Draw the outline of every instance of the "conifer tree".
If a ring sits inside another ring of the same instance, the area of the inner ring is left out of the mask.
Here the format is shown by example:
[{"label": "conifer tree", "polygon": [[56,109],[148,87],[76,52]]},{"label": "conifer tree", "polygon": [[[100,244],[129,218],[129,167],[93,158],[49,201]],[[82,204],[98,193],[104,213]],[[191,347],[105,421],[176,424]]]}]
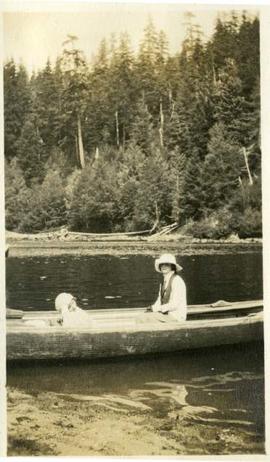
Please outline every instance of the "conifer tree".
[{"label": "conifer tree", "polygon": [[131,141],[140,147],[145,154],[149,154],[151,146],[155,139],[155,133],[153,125],[152,118],[151,114],[149,113],[147,105],[145,103],[144,98],[141,98],[137,105],[137,109],[132,126],[131,124],[130,137]]},{"label": "conifer tree", "polygon": [[71,203],[69,215],[69,223],[72,228],[82,231],[95,232],[112,232],[116,220],[117,223],[117,213],[118,215],[117,205],[119,201],[119,190],[117,182],[116,166],[110,162],[103,162],[102,160],[93,166],[89,165],[84,169],[75,187],[74,192],[73,199]]},{"label": "conifer tree", "polygon": [[111,108],[110,99],[111,86],[110,77],[110,51],[106,40],[103,39],[100,44],[92,65],[92,69],[89,75],[89,94],[87,100],[87,105],[85,111],[85,129],[87,136],[85,136],[85,145],[88,152],[95,152],[96,148],[100,148],[104,144],[113,144],[113,139],[112,135],[113,131],[113,108]]},{"label": "conifer tree", "polygon": [[69,152],[70,158],[74,160],[83,169],[85,165],[85,155],[83,143],[84,134],[83,125],[85,113],[85,109],[88,92],[88,70],[85,58],[81,50],[75,47],[75,42],[78,40],[76,36],[68,35],[67,39],[63,44],[63,52],[61,58],[61,65],[63,73],[63,91],[62,95],[63,101],[63,107],[66,116],[65,125],[65,138],[62,142],[62,146]]},{"label": "conifer tree", "polygon": [[150,228],[155,229],[171,220],[171,209],[172,205],[170,199],[170,191],[168,179],[168,166],[162,154],[157,148],[153,148],[150,155],[145,160],[139,181],[139,187],[136,195],[133,220],[135,229],[141,229]]},{"label": "conifer tree", "polygon": [[58,146],[61,139],[61,128],[63,115],[61,113],[62,83],[60,73],[60,69],[57,69],[58,64],[56,64],[55,72],[52,68],[50,61],[48,60],[44,69],[38,72],[32,82],[32,93],[34,97],[32,101],[32,107],[34,110],[37,117],[39,133],[44,145],[44,147],[48,155]]},{"label": "conifer tree", "polygon": [[30,199],[31,195],[31,191],[26,185],[22,170],[19,166],[16,158],[14,157],[10,162],[6,161],[5,164],[5,225],[8,230],[21,230],[20,226]]},{"label": "conifer tree", "polygon": [[238,30],[239,26],[238,17],[234,14],[229,18],[222,20],[219,16],[216,23],[215,30],[211,42],[211,50],[214,64],[216,72],[226,64],[226,60],[231,59],[235,59],[239,45]]},{"label": "conifer tree", "polygon": [[242,173],[244,168],[244,162],[238,145],[230,135],[223,124],[220,123],[213,126],[210,132],[210,140],[208,146],[208,152],[205,158],[202,170],[202,196],[203,202],[202,207],[205,215],[228,204],[235,191],[239,191]]},{"label": "conifer tree", "polygon": [[188,219],[196,220],[200,219],[203,215],[203,198],[202,169],[202,162],[198,152],[194,151],[190,157],[186,159],[186,166],[184,178],[183,183],[183,193],[181,203],[181,221],[183,225]]},{"label": "conifer tree", "polygon": [[23,172],[27,185],[29,185],[33,182],[39,182],[43,180],[45,163],[47,159],[46,153],[44,149],[44,145],[39,133],[36,116],[33,112],[27,118],[23,126],[20,137],[17,142],[17,157],[19,165]]},{"label": "conifer tree", "polygon": [[242,90],[243,96],[248,99],[252,93],[257,81],[259,80],[260,74],[260,37],[259,20],[257,17],[253,18],[248,16],[245,12],[243,12],[242,21],[239,27],[238,40],[239,45],[236,50],[236,54],[235,58],[237,63],[239,77],[242,83]]},{"label": "conifer tree", "polygon": [[17,155],[17,143],[21,133],[23,125],[30,109],[31,96],[28,76],[25,67],[21,64],[18,68],[13,60],[11,60],[4,65],[4,116],[5,130],[4,134],[5,138],[5,157],[11,159]]},{"label": "conifer tree", "polygon": [[132,118],[132,114],[134,110],[136,102],[136,84],[133,73],[134,61],[133,53],[131,47],[130,38],[127,33],[120,34],[119,46],[115,49],[114,58],[110,70],[110,91],[109,98],[114,111],[113,117],[114,125],[114,143],[117,147],[124,146],[129,137],[129,129]]},{"label": "conifer tree", "polygon": [[250,112],[250,106],[247,100],[242,95],[242,84],[240,79],[238,76],[238,71],[234,60],[228,59],[225,65],[220,73],[220,77],[216,87],[215,98],[215,108],[214,115],[215,121],[223,123],[234,138],[239,144],[246,145],[247,130],[246,129],[246,118]]},{"label": "conifer tree", "polygon": [[151,18],[150,17],[144,31],[144,35],[140,45],[136,66],[136,77],[140,84],[140,93],[143,94],[145,102],[150,112],[153,116],[159,114],[160,95],[158,85],[158,81],[156,68],[156,64],[158,53],[158,34]]}]

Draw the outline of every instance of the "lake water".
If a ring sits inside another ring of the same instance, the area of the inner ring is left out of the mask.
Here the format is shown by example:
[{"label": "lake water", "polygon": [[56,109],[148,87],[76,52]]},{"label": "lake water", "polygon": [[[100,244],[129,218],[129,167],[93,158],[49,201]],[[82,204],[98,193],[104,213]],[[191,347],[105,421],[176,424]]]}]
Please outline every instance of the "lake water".
[{"label": "lake water", "polygon": [[[172,412],[179,412],[185,421],[195,425],[212,425],[223,429],[231,435],[240,433],[245,436],[245,447],[239,447],[239,452],[264,452],[264,365],[262,344],[254,343],[164,355],[106,361],[73,363],[59,362],[55,364],[8,366],[8,385],[35,393],[45,391],[80,396],[92,395],[99,397],[102,405],[115,400],[114,406],[120,406],[119,398],[133,405],[147,407],[149,414],[166,420]],[[82,307],[102,308],[146,306],[154,301],[158,290],[159,276],[153,268],[154,257],[145,255],[117,257],[104,256],[82,257],[66,256],[58,257],[8,258],[7,266],[8,307],[27,309],[53,309],[54,301],[57,294],[63,291],[74,293]],[[232,301],[262,298],[262,258],[259,252],[233,255],[189,256],[178,258],[185,270],[182,274],[187,286],[189,304],[212,302],[221,299]]]},{"label": "lake water", "polygon": [[[61,292],[69,292],[76,296],[81,307],[96,308],[135,307],[148,305],[154,301],[157,295],[160,278],[158,273],[154,272],[154,258],[148,255],[126,256],[117,257],[100,255],[101,256],[85,256],[77,257],[73,256],[20,258],[10,257],[7,261],[7,303],[9,307],[34,310],[49,310],[54,309],[54,299]],[[188,304],[198,304],[212,302],[222,299],[232,301],[258,299],[262,298],[262,258],[260,252],[232,255],[186,256],[179,259],[184,269],[181,274],[186,283]]]}]

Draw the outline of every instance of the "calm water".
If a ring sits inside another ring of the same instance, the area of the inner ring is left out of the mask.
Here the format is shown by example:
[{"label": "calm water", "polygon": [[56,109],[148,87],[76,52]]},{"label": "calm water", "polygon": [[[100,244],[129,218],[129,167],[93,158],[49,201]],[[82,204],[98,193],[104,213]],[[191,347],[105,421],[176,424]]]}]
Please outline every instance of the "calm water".
[{"label": "calm water", "polygon": [[[153,263],[155,259],[151,256],[134,255],[125,257],[103,256],[92,256],[76,257],[72,256],[20,258],[10,257],[7,261],[7,275],[8,307],[36,310],[47,310],[54,309],[54,299],[61,291],[69,292],[76,296],[82,307],[95,308],[132,307],[145,306],[153,302],[157,295],[159,280],[159,275],[154,270]],[[260,252],[234,255],[193,256],[183,257],[180,260],[184,268],[182,274],[187,286],[188,304],[195,304],[211,302],[221,299],[232,301],[262,298],[262,258]]]},{"label": "calm water", "polygon": [[[99,396],[101,405],[113,405],[121,410],[121,400],[135,408],[165,419],[173,412],[180,412],[185,421],[197,425],[210,424],[234,432],[240,431],[246,435],[246,443],[251,451],[263,452],[264,430],[264,375],[263,348],[261,344],[224,347],[151,357],[95,362],[64,363],[20,366],[9,366],[8,371],[8,385],[18,387],[29,392],[49,391],[69,396]],[[46,258],[9,258],[7,262],[7,286],[9,294],[8,305],[15,308],[32,309],[52,309],[55,296],[62,291],[70,292],[77,296],[81,306],[100,308],[142,306],[149,304],[155,299],[158,286],[158,275],[153,271],[153,256],[138,256],[116,257],[109,256],[81,257],[66,256]],[[180,259],[184,268],[183,277],[188,285],[188,304],[210,302],[220,299],[235,300],[256,299],[262,297],[262,261],[260,252],[236,255],[212,256],[191,256]],[[243,453],[248,449],[243,447]]]}]

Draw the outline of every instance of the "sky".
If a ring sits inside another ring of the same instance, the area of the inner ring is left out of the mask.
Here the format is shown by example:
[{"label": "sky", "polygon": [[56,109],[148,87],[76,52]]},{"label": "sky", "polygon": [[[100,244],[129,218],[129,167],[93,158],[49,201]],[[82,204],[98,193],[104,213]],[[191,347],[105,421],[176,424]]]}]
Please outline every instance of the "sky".
[{"label": "sky", "polygon": [[[52,8],[46,11],[30,10],[4,12],[3,17],[4,49],[4,61],[13,58],[17,63],[22,62],[30,72],[42,68],[49,57],[52,63],[61,52],[63,43],[68,33],[78,36],[78,47],[84,51],[85,55],[89,59],[95,54],[100,43],[103,38],[110,39],[111,34],[118,35],[122,32],[128,32],[131,38],[131,43],[136,52],[149,17],[151,17],[157,30],[163,29],[169,40],[170,52],[174,53],[181,49],[181,44],[185,37],[186,25],[185,11],[192,11],[195,15],[194,22],[200,25],[205,36],[207,39],[213,33],[215,22],[218,15],[222,16],[234,8],[226,5],[206,6],[201,5],[165,4],[147,4],[117,3],[103,4],[99,3],[79,5],[70,3],[69,7],[61,11]],[[250,6],[244,9],[251,9],[252,14],[257,13]]]}]

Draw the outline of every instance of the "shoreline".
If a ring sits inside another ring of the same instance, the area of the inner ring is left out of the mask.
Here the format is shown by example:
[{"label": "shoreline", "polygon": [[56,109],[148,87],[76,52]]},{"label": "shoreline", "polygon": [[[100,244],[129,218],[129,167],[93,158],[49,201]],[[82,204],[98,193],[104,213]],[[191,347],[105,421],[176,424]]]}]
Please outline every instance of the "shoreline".
[{"label": "shoreline", "polygon": [[219,455],[244,454],[264,454],[264,443],[253,434],[251,441],[248,433],[234,428],[227,429],[204,422],[197,423],[181,410],[173,410],[162,418],[154,414],[148,406],[132,402],[126,398],[121,400],[107,400],[105,404],[99,396],[66,395],[62,393],[46,392],[27,393],[17,388],[7,387],[8,423],[8,456],[143,456],[210,455],[214,453]]},{"label": "shoreline", "polygon": [[49,240],[34,240],[12,239],[8,238],[6,242],[9,247],[9,257],[45,256],[76,255],[83,256],[110,255],[114,256],[129,255],[157,255],[163,251],[190,256],[188,255],[234,254],[239,253],[258,252],[262,252],[262,240],[249,240],[234,242],[226,240],[222,241],[210,240],[180,240],[155,240],[150,241],[142,240],[113,240],[107,241],[103,240],[73,241],[64,241],[55,239]]}]

